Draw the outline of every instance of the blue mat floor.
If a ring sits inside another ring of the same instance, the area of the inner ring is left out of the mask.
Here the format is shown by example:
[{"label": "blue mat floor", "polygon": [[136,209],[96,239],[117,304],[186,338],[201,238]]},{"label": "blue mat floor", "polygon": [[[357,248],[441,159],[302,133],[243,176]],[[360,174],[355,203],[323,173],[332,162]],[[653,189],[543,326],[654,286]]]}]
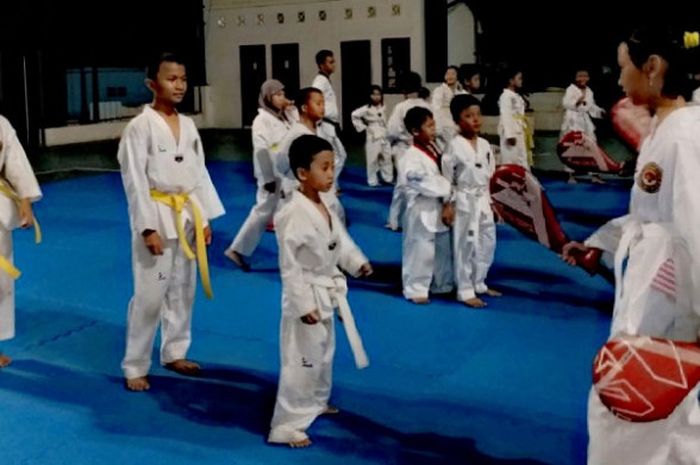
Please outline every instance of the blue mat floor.
[{"label": "blue mat floor", "polygon": [[[0,465],[109,464],[296,464],[530,464],[577,465],[586,463],[586,399],[590,384],[590,362],[608,333],[613,287],[601,278],[564,265],[558,257],[506,226],[499,226],[496,260],[488,281],[505,296],[489,300],[488,310],[468,310],[449,297],[436,297],[430,306],[415,306],[402,299],[400,287],[401,235],[383,229],[391,190],[365,188],[361,169],[349,168],[342,181],[351,234],[376,267],[376,276],[370,281],[351,281],[349,297],[371,361],[369,369],[356,371],[345,337],[338,336],[333,402],[343,410],[339,416],[319,419],[310,430],[315,445],[306,451],[267,446],[265,440],[277,384],[280,285],[274,234],[266,234],[252,261],[253,273],[243,273],[229,264],[223,253],[255,199],[249,163],[211,163],[210,171],[229,214],[215,222],[210,258],[215,299],[209,302],[199,289],[194,316],[191,356],[205,368],[201,378],[184,378],[159,368],[155,350],[151,392],[138,394],[125,391],[119,366],[123,352],[127,303],[131,295],[130,242],[126,205],[119,174],[91,176],[43,184],[45,199],[35,207],[44,229],[45,243],[35,247],[31,232],[15,232],[15,261],[24,274],[17,283],[17,338],[0,345],[16,361],[0,373]],[[605,186],[543,182],[567,232],[574,238],[582,238],[608,219],[626,212],[628,186],[612,183]]]}]

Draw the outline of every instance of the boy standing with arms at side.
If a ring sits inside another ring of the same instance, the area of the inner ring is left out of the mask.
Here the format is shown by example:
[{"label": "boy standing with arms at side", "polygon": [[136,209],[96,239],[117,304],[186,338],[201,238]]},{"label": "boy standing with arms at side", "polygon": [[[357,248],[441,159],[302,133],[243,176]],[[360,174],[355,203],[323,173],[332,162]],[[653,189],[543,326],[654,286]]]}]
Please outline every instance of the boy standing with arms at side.
[{"label": "boy standing with arms at side", "polygon": [[[40,241],[41,235],[33,214],[32,203],[41,199],[42,193],[27,157],[14,129],[6,118],[0,115],[0,280],[0,341],[11,339],[15,334],[15,310],[14,281],[20,274],[13,264],[12,230],[18,227],[25,229],[34,226],[36,242]],[[11,363],[11,358],[0,353],[0,369]]]},{"label": "boy standing with arms at side", "polygon": [[293,141],[289,150],[290,168],[301,185],[274,218],[279,249],[280,272],[282,281],[282,317],[280,333],[281,368],[277,398],[268,439],[272,443],[287,444],[292,447],[307,447],[312,443],[305,431],[320,414],[338,412],[328,405],[332,382],[332,367],[335,348],[334,314],[336,310],[344,325],[358,368],[366,367],[368,362],[347,301],[347,283],[341,268],[355,276],[369,276],[373,271],[367,259],[352,240],[338,217],[319,194],[332,190],[335,176],[333,149],[329,142],[314,135],[302,135]]},{"label": "boy standing with arms at side", "polygon": [[500,296],[500,293],[488,287],[485,282],[488,271],[493,261],[496,243],[496,230],[489,195],[489,181],[495,169],[495,162],[489,142],[479,136],[481,125],[480,101],[472,95],[458,95],[451,101],[450,108],[453,119],[460,132],[452,140],[447,151],[442,159],[443,174],[453,186],[452,202],[448,208],[454,210],[453,235],[453,249],[455,280],[457,285],[457,299],[469,307],[481,308],[487,305],[478,295]]},{"label": "boy standing with arms at side", "polygon": [[193,121],[175,109],[183,99],[188,86],[184,63],[175,54],[163,54],[148,67],[146,84],[154,95],[153,103],[144,107],[143,112],[128,124],[121,139],[118,155],[128,204],[132,235],[132,261],[134,280],[134,295],[129,303],[126,352],[122,366],[128,390],[143,391],[150,388],[147,377],[151,362],[151,352],[157,326],[161,323],[161,363],[167,368],[184,375],[197,375],[200,366],[186,359],[191,340],[191,320],[196,284],[197,269],[191,244],[194,236],[196,243],[196,257],[205,291],[211,297],[205,246],[212,242],[209,221],[224,214],[224,209],[207,171],[200,137]]},{"label": "boy standing with arms at side", "polygon": [[404,121],[405,127],[413,137],[413,144],[404,152],[399,174],[405,181],[406,210],[403,235],[402,270],[403,293],[405,298],[417,304],[429,304],[429,293],[447,293],[453,289],[452,257],[449,228],[443,221],[443,206],[450,200],[452,185],[441,173],[441,154],[436,145],[436,126],[431,111],[422,107],[414,107],[407,112]]}]

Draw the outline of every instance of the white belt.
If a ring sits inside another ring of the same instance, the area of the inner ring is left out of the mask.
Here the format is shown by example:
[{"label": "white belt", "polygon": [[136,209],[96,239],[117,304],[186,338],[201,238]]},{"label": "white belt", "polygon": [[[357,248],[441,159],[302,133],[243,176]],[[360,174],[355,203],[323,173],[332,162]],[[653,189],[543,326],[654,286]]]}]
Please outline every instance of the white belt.
[{"label": "white belt", "polygon": [[342,320],[345,330],[354,358],[357,369],[366,368],[369,364],[367,355],[364,349],[363,342],[357,329],[353,315],[346,297],[347,295],[347,285],[344,276],[341,275],[333,277],[327,276],[314,276],[305,274],[305,279],[312,285],[318,301],[323,305],[331,309],[337,308],[339,316]]}]

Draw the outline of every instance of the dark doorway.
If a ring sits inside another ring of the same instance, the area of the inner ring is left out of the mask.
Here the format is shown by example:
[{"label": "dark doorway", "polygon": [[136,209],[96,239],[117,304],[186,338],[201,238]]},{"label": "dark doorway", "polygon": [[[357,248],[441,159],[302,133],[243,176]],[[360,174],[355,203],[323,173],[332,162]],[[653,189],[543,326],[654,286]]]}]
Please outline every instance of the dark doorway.
[{"label": "dark doorway", "polygon": [[257,113],[258,105],[258,99],[261,85],[267,79],[266,66],[266,54],[265,45],[239,46],[240,62],[241,91],[242,126],[250,126]]},{"label": "dark doorway", "polygon": [[292,99],[299,89],[300,82],[299,63],[299,45],[296,43],[290,43],[288,44],[275,44],[271,46],[272,60],[272,77],[282,82],[285,86],[285,91],[287,96]]},{"label": "dark doorway", "polygon": [[355,140],[361,137],[352,129],[351,114],[353,110],[368,102],[369,96],[369,89],[372,83],[371,54],[371,42],[367,40],[341,42],[342,90],[342,107],[343,113],[342,118],[345,137]]}]

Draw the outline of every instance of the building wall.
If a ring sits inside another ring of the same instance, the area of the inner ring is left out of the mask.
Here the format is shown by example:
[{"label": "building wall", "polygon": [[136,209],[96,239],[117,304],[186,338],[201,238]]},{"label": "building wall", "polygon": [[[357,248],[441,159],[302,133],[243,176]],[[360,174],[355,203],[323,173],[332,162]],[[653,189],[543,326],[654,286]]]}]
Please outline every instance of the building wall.
[{"label": "building wall", "polygon": [[[340,58],[340,42],[351,40],[371,40],[372,81],[381,85],[381,39],[407,37],[411,39],[411,68],[425,76],[424,48],[423,0],[352,0],[300,1],[289,4],[285,1],[261,1],[210,0],[205,14],[206,28],[207,73],[209,86],[204,104],[205,120],[210,127],[232,128],[241,127],[239,45],[266,45],[267,75],[271,77],[271,44],[299,43],[300,82],[302,86],[310,85],[317,71],[314,59],[315,53],[322,48],[330,49]],[[333,85],[341,107],[342,83],[339,78],[343,64],[339,58]],[[303,23],[298,22],[297,17],[302,10],[306,17]],[[321,21],[318,14],[323,9],[326,13],[326,21]],[[369,17],[368,10],[372,6],[376,12],[375,17]],[[285,23],[278,23],[278,14],[284,15]],[[352,18],[346,18],[346,9],[352,9]],[[395,11],[395,6],[399,6],[400,12]]]},{"label": "building wall", "polygon": [[464,3],[460,3],[455,6],[448,9],[448,64],[453,65],[470,64],[476,62],[475,49],[476,35],[474,18],[470,9]]}]

